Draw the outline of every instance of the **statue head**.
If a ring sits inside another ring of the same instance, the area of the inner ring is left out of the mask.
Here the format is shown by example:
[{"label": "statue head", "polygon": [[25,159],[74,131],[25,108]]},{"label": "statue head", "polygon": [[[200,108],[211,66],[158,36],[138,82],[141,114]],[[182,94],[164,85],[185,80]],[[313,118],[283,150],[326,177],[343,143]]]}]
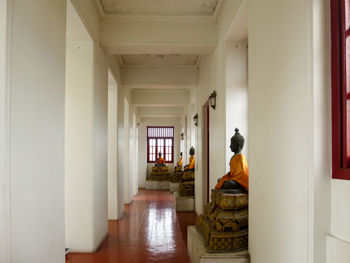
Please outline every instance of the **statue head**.
[{"label": "statue head", "polygon": [[195,151],[194,147],[191,147],[189,153],[191,155],[195,155]]},{"label": "statue head", "polygon": [[159,159],[160,158],[162,157],[162,153],[160,151],[158,154]]},{"label": "statue head", "polygon": [[180,151],[180,157],[184,156],[183,155],[182,151],[181,153]]},{"label": "statue head", "polygon": [[231,151],[235,153],[236,154],[241,152],[243,148],[244,144],[244,137],[239,133],[239,129],[237,127],[235,130],[235,134],[231,139],[231,146],[230,144]]}]

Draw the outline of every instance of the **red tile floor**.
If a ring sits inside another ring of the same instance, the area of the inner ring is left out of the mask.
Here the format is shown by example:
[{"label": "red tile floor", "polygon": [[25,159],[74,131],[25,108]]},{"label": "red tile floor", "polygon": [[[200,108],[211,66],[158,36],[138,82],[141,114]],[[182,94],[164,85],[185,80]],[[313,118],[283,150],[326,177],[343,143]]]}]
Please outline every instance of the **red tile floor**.
[{"label": "red tile floor", "polygon": [[134,196],[133,204],[125,206],[125,212],[121,220],[117,221],[109,221],[109,234],[107,238],[96,253],[72,253],[67,255],[66,263],[115,263],[164,262],[169,263],[176,262],[185,263],[189,262],[186,249],[187,247],[187,226],[195,224],[196,218],[195,213],[191,212],[176,213],[173,204],[173,194],[167,191],[149,191],[140,189],[138,195]]}]

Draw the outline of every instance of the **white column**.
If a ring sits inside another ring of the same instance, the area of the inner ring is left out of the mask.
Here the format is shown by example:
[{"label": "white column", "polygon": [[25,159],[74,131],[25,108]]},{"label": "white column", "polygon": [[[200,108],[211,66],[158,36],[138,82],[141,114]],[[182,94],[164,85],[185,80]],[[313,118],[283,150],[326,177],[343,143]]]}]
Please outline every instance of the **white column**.
[{"label": "white column", "polygon": [[138,145],[137,127],[136,120],[136,114],[134,110],[133,113],[133,122],[132,126],[133,140],[133,160],[132,158],[133,164],[132,166],[133,170],[133,195],[136,195],[138,192],[138,149],[137,151]]},{"label": "white column", "polygon": [[124,154],[124,170],[123,174],[124,180],[124,203],[127,204],[131,203],[132,199],[130,198],[131,192],[131,181],[132,183],[131,176],[132,176],[130,172],[130,118],[129,120],[130,114],[130,106],[129,102],[125,96],[124,98]]},{"label": "white column", "polygon": [[[118,124],[117,120],[118,110],[118,86],[114,80],[113,83],[109,84],[108,95],[108,220],[118,220],[118,180],[117,167],[118,153],[117,155],[118,147]],[[109,77],[113,78],[112,76]]]},{"label": "white column", "polygon": [[77,252],[91,252],[96,250],[107,234],[108,229],[107,184],[107,126],[108,94],[107,71],[102,50],[90,40],[85,42],[67,42],[66,91],[66,205],[66,246]]},{"label": "white column", "polygon": [[[8,201],[10,216],[5,213],[5,218],[8,223],[8,228],[5,232],[9,236],[5,250],[4,259],[2,254],[4,246],[0,244],[0,261],[6,263],[10,262],[43,263],[49,258],[51,263],[64,263],[64,257],[64,104],[65,82],[65,35],[66,5],[65,1],[55,0],[48,2],[31,0],[23,1],[15,0],[2,2],[0,6],[0,51],[0,73],[1,123],[5,123],[5,131],[9,131],[6,144],[4,149],[8,158],[7,144],[10,154],[8,161],[10,186],[3,188],[10,197]],[[3,48],[4,40],[3,23],[6,18],[3,13],[6,9],[5,2],[11,3],[8,14],[10,18],[9,28],[8,49]],[[11,60],[5,68],[3,62],[4,50]],[[4,69],[9,73],[9,82],[3,81]],[[9,111],[3,115],[3,106],[9,105]],[[1,177],[6,176],[1,165]],[[4,130],[0,127],[1,141]],[[2,151],[0,158],[2,163],[4,155]],[[8,122],[4,122],[4,118],[9,117]],[[5,233],[0,229],[0,237]],[[0,195],[3,198],[3,190]],[[1,210],[1,219],[3,214]]]},{"label": "white column", "polygon": [[93,117],[92,113],[93,101],[93,44],[91,40],[87,42],[73,42],[67,43],[66,76],[66,132],[65,141],[66,179],[65,183],[66,187],[66,247],[70,247],[73,251],[86,252],[93,251],[93,219],[92,214],[94,187],[94,173],[93,169],[94,165],[93,146]]},{"label": "white column", "polygon": [[315,29],[313,22],[315,1],[269,1],[251,0],[249,4],[249,152],[250,179],[249,204],[249,248],[252,261],[258,263],[326,262],[326,234],[329,230],[330,201],[329,186],[331,177],[330,120],[330,93],[329,68],[326,63],[330,48],[316,47],[330,42],[325,39],[317,40],[316,35],[329,28],[329,26],[318,22]]},{"label": "white column", "polygon": [[8,0],[0,0],[0,145],[3,145],[0,148],[0,262],[9,262],[10,258],[10,249],[9,245],[10,231],[10,213],[9,208],[10,196],[9,189],[10,185],[9,162],[9,121],[8,117],[9,111],[9,99],[8,70],[9,54],[8,40],[9,17],[8,8],[9,10]]}]

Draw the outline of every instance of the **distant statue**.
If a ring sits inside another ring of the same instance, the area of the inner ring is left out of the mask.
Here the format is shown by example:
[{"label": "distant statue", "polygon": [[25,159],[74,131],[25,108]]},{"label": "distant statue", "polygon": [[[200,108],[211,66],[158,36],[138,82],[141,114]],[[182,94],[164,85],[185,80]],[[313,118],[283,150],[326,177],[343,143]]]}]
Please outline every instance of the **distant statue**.
[{"label": "distant statue", "polygon": [[180,156],[180,158],[178,164],[177,162],[177,166],[183,166],[183,161],[182,157],[183,155],[181,151]]},{"label": "distant statue", "polygon": [[159,152],[158,157],[155,164],[156,167],[162,167],[166,166],[164,158],[162,158],[162,154],[163,153]]},{"label": "distant statue", "polygon": [[194,171],[195,169],[195,151],[194,147],[191,147],[189,152],[190,156],[189,160],[189,164],[184,167],[184,171],[190,170]]},{"label": "distant statue", "polygon": [[239,129],[237,127],[235,130],[235,135],[231,139],[231,144],[230,146],[231,150],[234,154],[230,161],[230,171],[225,175],[219,179],[215,189],[244,189],[248,191],[249,183],[248,184],[249,178],[249,171],[248,164],[245,157],[241,152],[243,148],[244,144],[244,137],[239,133]]}]

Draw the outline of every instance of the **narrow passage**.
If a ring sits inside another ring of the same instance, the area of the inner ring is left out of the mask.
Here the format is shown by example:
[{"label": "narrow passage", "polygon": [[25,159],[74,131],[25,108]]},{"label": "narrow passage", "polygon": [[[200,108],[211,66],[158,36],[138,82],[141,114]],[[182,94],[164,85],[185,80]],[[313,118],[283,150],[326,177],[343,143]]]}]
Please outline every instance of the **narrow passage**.
[{"label": "narrow passage", "polygon": [[168,263],[177,262],[185,263],[189,262],[186,249],[187,247],[187,226],[195,224],[196,217],[194,213],[190,212],[184,213],[175,212],[173,202],[173,194],[167,191],[149,191],[140,189],[139,194],[135,196],[132,205],[125,205],[125,210],[123,218],[118,221],[109,221],[109,235],[100,248],[96,253],[72,253],[67,256],[66,263],[115,263],[164,262]]}]

